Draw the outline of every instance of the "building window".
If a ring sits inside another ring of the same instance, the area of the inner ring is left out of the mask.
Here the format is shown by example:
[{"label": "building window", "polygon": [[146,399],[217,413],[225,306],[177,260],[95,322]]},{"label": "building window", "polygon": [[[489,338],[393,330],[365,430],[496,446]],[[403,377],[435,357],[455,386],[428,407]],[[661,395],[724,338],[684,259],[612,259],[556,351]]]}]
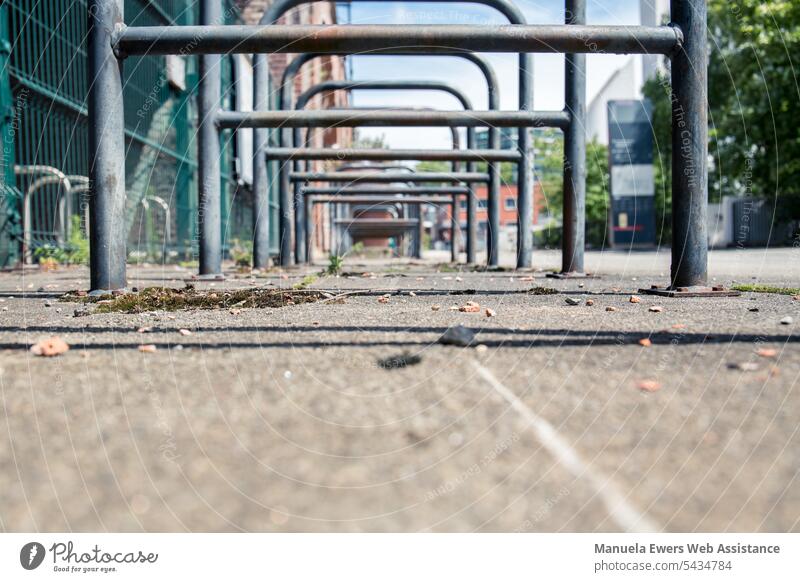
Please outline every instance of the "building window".
[{"label": "building window", "polygon": [[463,200],[460,200],[460,207],[462,210],[466,210],[467,206],[467,202],[465,199],[461,199]]},{"label": "building window", "polygon": [[515,210],[516,208],[516,199],[512,198],[506,198],[504,201],[505,210]]},{"label": "building window", "polygon": [[479,199],[478,202],[478,208],[482,209],[486,209],[488,206],[488,199]]}]

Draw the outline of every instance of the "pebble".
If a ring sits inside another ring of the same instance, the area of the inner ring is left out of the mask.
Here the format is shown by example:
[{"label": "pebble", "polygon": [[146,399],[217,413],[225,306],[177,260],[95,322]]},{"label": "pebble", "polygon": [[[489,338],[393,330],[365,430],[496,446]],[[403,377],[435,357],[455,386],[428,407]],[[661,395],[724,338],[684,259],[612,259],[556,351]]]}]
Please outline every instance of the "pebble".
[{"label": "pebble", "polygon": [[445,345],[453,345],[462,347],[466,347],[472,344],[475,339],[476,335],[473,331],[463,326],[459,325],[460,326],[449,327],[439,339],[438,343]]},{"label": "pebble", "polygon": [[619,310],[615,307],[611,306],[608,306],[604,309],[608,312],[615,312]]},{"label": "pebble", "polygon": [[663,312],[663,307],[659,306],[651,306],[649,309],[650,312],[659,313]]},{"label": "pebble", "polygon": [[571,297],[567,297],[565,300],[567,304],[573,306],[578,305],[581,303],[581,299]]},{"label": "pebble", "polygon": [[791,325],[793,322],[793,318],[790,316],[786,316],[780,320],[780,324],[785,325]]},{"label": "pebble", "polygon": [[632,303],[639,303],[641,302],[641,298],[637,296],[633,295],[629,297],[629,302]]},{"label": "pebble", "polygon": [[589,306],[593,306],[595,301],[590,299],[586,301],[586,305]]}]

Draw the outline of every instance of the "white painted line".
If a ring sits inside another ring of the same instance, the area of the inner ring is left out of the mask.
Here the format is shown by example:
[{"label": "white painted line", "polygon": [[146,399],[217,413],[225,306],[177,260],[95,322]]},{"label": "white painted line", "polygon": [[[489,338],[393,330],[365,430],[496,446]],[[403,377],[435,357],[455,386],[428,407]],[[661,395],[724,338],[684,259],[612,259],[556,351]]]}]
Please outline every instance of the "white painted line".
[{"label": "white painted line", "polygon": [[576,451],[557,432],[552,425],[538,415],[495,377],[491,371],[473,360],[476,370],[529,424],[540,443],[553,457],[575,476],[585,480],[603,502],[612,520],[627,532],[660,532],[663,530],[645,515],[633,507],[610,480],[585,464]]}]

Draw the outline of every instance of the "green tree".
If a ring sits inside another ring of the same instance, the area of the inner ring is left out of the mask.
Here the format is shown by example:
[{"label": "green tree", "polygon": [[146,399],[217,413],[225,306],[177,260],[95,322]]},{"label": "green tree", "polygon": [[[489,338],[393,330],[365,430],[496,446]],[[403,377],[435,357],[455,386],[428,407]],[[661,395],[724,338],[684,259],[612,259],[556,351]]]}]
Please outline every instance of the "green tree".
[{"label": "green tree", "polygon": [[[709,175],[709,199],[716,202],[724,195],[740,195],[764,197],[775,201],[779,219],[800,218],[800,131],[794,120],[800,118],[800,91],[792,59],[800,49],[800,3],[795,0],[711,0],[709,7],[709,149],[711,161]],[[657,223],[662,244],[668,242],[671,234],[671,110],[669,78],[660,77],[647,83],[642,91],[653,103]]]},{"label": "green tree", "polygon": [[712,0],[709,7],[709,21],[711,56],[709,66],[710,148],[713,159],[710,175],[710,191],[716,196],[727,194],[742,194],[767,197],[776,201],[779,213],[786,217],[800,218],[800,130],[795,122],[800,116],[800,89],[793,61],[800,50],[800,3],[795,0]]}]

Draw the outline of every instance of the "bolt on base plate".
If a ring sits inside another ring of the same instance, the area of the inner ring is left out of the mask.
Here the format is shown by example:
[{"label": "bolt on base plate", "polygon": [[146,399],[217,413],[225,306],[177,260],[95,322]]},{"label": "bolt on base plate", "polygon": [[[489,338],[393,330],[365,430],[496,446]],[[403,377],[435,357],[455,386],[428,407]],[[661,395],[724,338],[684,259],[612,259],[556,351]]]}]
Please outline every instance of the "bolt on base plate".
[{"label": "bolt on base plate", "polygon": [[563,279],[599,279],[601,276],[590,273],[571,271],[573,272],[551,272],[546,274],[546,278]]},{"label": "bolt on base plate", "polygon": [[727,289],[722,286],[711,286],[670,287],[654,285],[647,289],[639,289],[639,293],[667,297],[736,297],[742,294],[738,291]]}]

